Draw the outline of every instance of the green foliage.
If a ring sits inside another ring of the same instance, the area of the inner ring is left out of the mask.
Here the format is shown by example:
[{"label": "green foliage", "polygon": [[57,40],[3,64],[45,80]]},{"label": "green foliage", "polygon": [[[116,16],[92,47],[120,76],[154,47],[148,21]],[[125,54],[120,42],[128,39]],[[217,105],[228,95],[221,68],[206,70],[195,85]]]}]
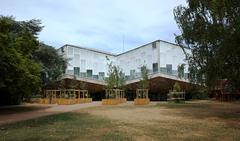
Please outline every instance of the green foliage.
[{"label": "green foliage", "polygon": [[194,99],[204,100],[209,99],[209,96],[206,88],[204,87],[198,86],[194,86],[187,92],[186,93],[186,98],[187,100]]},{"label": "green foliage", "polygon": [[240,0],[218,0],[220,1],[212,0],[187,0],[188,6],[177,6],[174,10],[175,19],[182,33],[182,34],[176,37],[176,41],[183,49],[187,48],[191,49],[191,54],[187,54],[187,59],[189,64],[190,78],[192,82],[200,83],[208,86],[209,87],[215,84],[217,79],[222,79],[227,78],[232,84],[236,89],[240,83],[240,26]]},{"label": "green foliage", "polygon": [[181,88],[179,84],[179,83],[176,82],[173,87],[173,92],[181,92]]},{"label": "green foliage", "polygon": [[64,72],[67,66],[67,61],[61,54],[60,56],[56,49],[50,46],[40,43],[40,45],[38,49],[33,54],[34,59],[39,63],[41,64],[41,77],[43,85],[44,88],[49,87],[53,87],[60,78],[60,77]]},{"label": "green foliage", "polygon": [[[107,83],[107,87],[110,89],[117,88],[123,89],[125,85],[125,81],[124,74],[121,69],[117,66],[113,65],[113,63],[111,62],[107,64],[108,66],[108,78],[105,79],[106,83]],[[108,57],[107,60],[109,61]]]},{"label": "green foliage", "polygon": [[20,103],[23,99],[28,98],[32,95],[38,93],[40,89],[40,82],[41,84],[40,75],[40,68],[39,64],[35,62],[32,58],[32,53],[38,49],[39,42],[38,41],[36,35],[40,32],[42,28],[39,20],[21,21],[17,21],[12,17],[8,17],[0,16],[0,73],[1,71],[0,80],[0,104],[16,104]]},{"label": "green foliage", "polygon": [[209,99],[209,97],[207,91],[196,91],[191,93],[192,95],[192,99],[205,100]]},{"label": "green foliage", "polygon": [[141,89],[147,89],[149,87],[149,83],[148,72],[149,72],[146,66],[147,65],[143,65],[142,67],[141,65],[141,79],[139,83],[139,86],[137,86]]},{"label": "green foliage", "polygon": [[178,72],[178,76],[181,80],[184,76],[184,69],[186,64],[182,64],[178,65],[178,69],[177,67]]},{"label": "green foliage", "polygon": [[66,85],[65,87],[65,79],[64,81],[63,79],[59,81],[58,84],[58,88],[61,89],[65,89]]}]

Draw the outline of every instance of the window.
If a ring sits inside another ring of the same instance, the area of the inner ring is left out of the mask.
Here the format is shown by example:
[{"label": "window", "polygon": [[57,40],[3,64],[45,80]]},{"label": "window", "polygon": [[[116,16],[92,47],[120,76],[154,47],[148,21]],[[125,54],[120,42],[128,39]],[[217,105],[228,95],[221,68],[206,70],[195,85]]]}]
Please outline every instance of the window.
[{"label": "window", "polygon": [[172,64],[166,64],[167,73],[170,74],[172,74]]},{"label": "window", "polygon": [[152,67],[153,65],[153,72],[158,72],[158,63],[153,63]]},{"label": "window", "polygon": [[99,72],[99,78],[100,80],[104,80],[105,75],[104,72]]},{"label": "window", "polygon": [[156,42],[153,42],[152,45],[152,49],[156,49]]},{"label": "window", "polygon": [[98,75],[94,75],[92,76],[94,79],[98,79],[100,77]]},{"label": "window", "polygon": [[80,68],[78,67],[74,67],[74,75],[78,75],[79,77],[80,72]]},{"label": "window", "polygon": [[92,77],[92,70],[90,69],[88,70],[87,71],[87,77]]},{"label": "window", "polygon": [[135,70],[130,70],[130,78],[134,78],[135,72]]}]

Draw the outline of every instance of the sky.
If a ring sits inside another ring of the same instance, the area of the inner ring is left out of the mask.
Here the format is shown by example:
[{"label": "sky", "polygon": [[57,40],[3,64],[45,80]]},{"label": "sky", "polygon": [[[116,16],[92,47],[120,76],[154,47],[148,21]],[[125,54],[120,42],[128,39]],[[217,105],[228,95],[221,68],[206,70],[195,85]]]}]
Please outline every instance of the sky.
[{"label": "sky", "polygon": [[66,44],[70,44],[80,46],[87,47],[114,53],[120,53],[137,47],[159,39],[175,43],[175,38],[174,34],[180,34],[180,31],[174,19],[173,10],[177,5],[186,5],[185,0],[1,0],[0,9],[0,15],[9,16],[14,16],[16,20],[23,20],[40,19],[44,28],[39,34],[39,40],[47,44],[58,48]]}]

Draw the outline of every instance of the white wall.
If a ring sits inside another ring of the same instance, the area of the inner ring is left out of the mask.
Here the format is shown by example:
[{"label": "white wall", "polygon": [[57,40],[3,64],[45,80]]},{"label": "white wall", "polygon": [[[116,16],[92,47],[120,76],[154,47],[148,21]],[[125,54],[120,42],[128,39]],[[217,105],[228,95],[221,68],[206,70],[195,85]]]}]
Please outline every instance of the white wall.
[{"label": "white wall", "polygon": [[[173,44],[162,41],[160,41],[160,67],[166,67],[166,64],[172,64],[172,70],[177,70],[177,66],[181,64],[187,64],[187,62],[183,60],[185,60],[185,55],[181,47],[178,46]],[[185,70],[185,72],[187,72],[188,66],[186,65]]]},{"label": "white wall", "polygon": [[136,72],[140,72],[140,68],[142,65],[146,65],[148,69],[152,70],[152,64],[158,62],[158,55],[159,43],[157,42],[156,48],[154,48],[152,47],[152,43],[146,45],[132,50],[124,53],[117,56],[117,61],[119,62],[120,66],[125,74],[126,75],[130,75],[130,70],[135,70]]},{"label": "white wall", "polygon": [[93,70],[93,75],[98,75],[100,71],[101,72],[104,72],[106,77],[108,71],[107,64],[108,60],[107,62],[106,56],[108,56],[108,58],[114,62],[116,62],[116,57],[111,55],[93,51],[81,48],[69,46],[66,46],[65,48],[67,56],[66,57],[70,59],[69,64],[67,68],[67,70],[73,70],[75,66],[76,67],[80,67],[80,72],[87,72],[85,71],[89,69]]},{"label": "white wall", "polygon": [[[153,70],[153,63],[158,63],[158,69],[159,71],[161,66],[166,68],[166,64],[172,64],[172,70],[177,70],[178,65],[183,63],[188,64],[184,61],[185,57],[185,54],[179,46],[167,42],[161,41],[155,41],[156,45],[154,49],[152,43],[150,43],[118,55],[116,55],[99,51],[95,51],[91,49],[84,48],[67,45],[64,48],[65,57],[71,59],[67,68],[67,73],[69,70],[73,72],[73,67],[80,67],[80,72],[86,72],[87,68],[93,70],[93,75],[97,75],[101,72],[104,72],[107,77],[108,70],[107,63],[110,61],[107,61],[106,56],[116,65],[120,67],[126,75],[130,75],[130,70],[135,70],[137,73],[140,72],[140,67],[145,64],[149,70]],[[185,72],[187,72],[188,67],[186,66]],[[61,51],[61,48],[58,50]]]}]

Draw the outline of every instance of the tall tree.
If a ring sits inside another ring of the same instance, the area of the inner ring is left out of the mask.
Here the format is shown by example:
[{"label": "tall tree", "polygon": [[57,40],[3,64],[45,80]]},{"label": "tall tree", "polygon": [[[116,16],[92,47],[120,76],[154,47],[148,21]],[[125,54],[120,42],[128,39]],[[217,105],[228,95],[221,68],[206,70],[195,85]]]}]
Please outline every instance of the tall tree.
[{"label": "tall tree", "polygon": [[38,50],[36,50],[33,54],[34,59],[40,64],[41,64],[41,78],[43,86],[43,88],[54,87],[56,87],[56,83],[64,72],[67,66],[67,62],[68,60],[63,57],[63,56],[59,54],[55,48],[51,46],[49,46],[43,43],[40,43]]},{"label": "tall tree", "polygon": [[149,81],[148,74],[149,70],[147,69],[146,65],[142,65],[144,66],[141,66],[140,70],[141,68],[141,79],[139,83],[139,88],[143,89],[147,89],[149,86]]},{"label": "tall tree", "polygon": [[[125,84],[125,81],[124,74],[121,69],[117,66],[113,65],[112,61],[106,65],[108,65],[108,78],[105,79],[106,83],[107,83],[107,87],[110,89],[117,88],[122,88],[120,89],[124,88]],[[111,61],[108,58],[106,59],[109,61]]]},{"label": "tall tree", "polygon": [[180,79],[184,78],[184,73],[185,65],[187,64],[179,64],[177,67],[178,74],[178,78],[180,78]]},{"label": "tall tree", "polygon": [[1,71],[0,80],[0,104],[16,104],[20,103],[23,98],[26,98],[32,95],[37,93],[40,89],[40,68],[39,64],[35,62],[32,58],[32,53],[38,49],[39,43],[37,37],[38,33],[40,32],[42,28],[40,25],[41,24],[39,20],[21,21],[17,21],[12,17],[0,16],[0,73]]},{"label": "tall tree", "polygon": [[174,9],[174,13],[175,19],[182,33],[178,36],[176,36],[176,40],[183,49],[187,48],[191,49],[191,54],[187,54],[187,59],[189,63],[190,79],[194,82],[201,83],[210,87],[210,86],[214,85],[217,79],[228,79],[231,83],[234,88],[237,88],[240,84],[240,0],[187,0],[188,6],[179,6]]}]

